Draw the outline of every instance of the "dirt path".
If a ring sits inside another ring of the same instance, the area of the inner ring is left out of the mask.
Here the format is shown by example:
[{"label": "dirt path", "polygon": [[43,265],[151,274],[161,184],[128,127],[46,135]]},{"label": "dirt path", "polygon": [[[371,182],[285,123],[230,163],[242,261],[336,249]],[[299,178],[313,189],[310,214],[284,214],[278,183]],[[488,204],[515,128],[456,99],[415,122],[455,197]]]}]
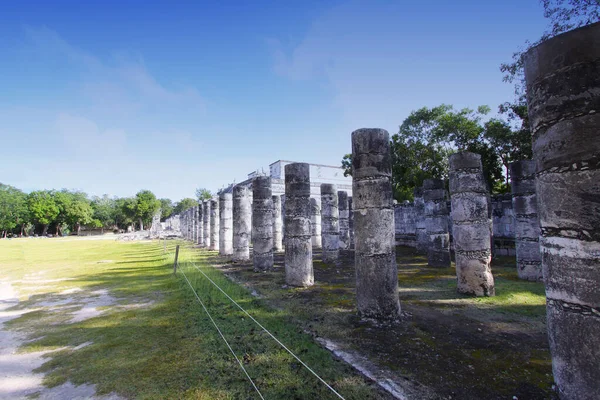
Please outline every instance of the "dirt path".
[{"label": "dirt path", "polygon": [[[24,399],[33,396],[43,400],[76,399],[92,399],[115,400],[121,399],[117,395],[101,396],[95,396],[95,385],[85,385],[75,386],[69,382],[51,389],[43,386],[42,382],[44,375],[33,371],[42,365],[46,360],[43,356],[52,351],[46,351],[19,353],[18,348],[25,343],[27,338],[25,333],[10,331],[5,328],[6,322],[18,318],[27,313],[44,308],[52,308],[72,301],[72,299],[66,299],[62,302],[38,303],[39,307],[28,309],[18,309],[19,301],[18,294],[14,289],[9,281],[0,281],[0,400]],[[109,305],[108,293],[99,293],[99,298],[94,299],[74,314],[74,320],[78,321],[98,315],[100,311],[95,307]]]}]

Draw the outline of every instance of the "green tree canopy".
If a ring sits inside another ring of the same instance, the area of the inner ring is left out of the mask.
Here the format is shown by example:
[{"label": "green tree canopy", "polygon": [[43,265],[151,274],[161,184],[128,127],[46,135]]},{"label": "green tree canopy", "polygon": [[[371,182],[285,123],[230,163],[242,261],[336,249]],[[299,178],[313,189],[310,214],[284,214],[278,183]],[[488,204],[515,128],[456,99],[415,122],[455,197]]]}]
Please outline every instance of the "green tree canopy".
[{"label": "green tree canopy", "polygon": [[174,206],[172,200],[171,200],[167,198],[162,198],[161,200],[160,198],[161,208],[161,220],[163,221],[168,218],[173,214]]},{"label": "green tree canopy", "polygon": [[99,227],[104,228],[111,228],[117,224],[117,217],[116,200],[109,197],[106,193],[102,197],[94,196],[92,199],[91,204],[93,211],[93,219],[100,222]]},{"label": "green tree canopy", "polygon": [[176,204],[176,205],[173,212],[175,214],[179,214],[188,209],[194,206],[198,205],[198,201],[194,199],[190,198],[184,198]]},{"label": "green tree canopy", "polygon": [[195,192],[197,200],[200,201],[212,199],[213,195],[208,189],[204,188],[197,188]]},{"label": "green tree canopy", "polygon": [[27,221],[29,213],[26,200],[27,196],[20,190],[14,187],[0,183],[0,231],[2,231],[4,236]]},{"label": "green tree canopy", "polygon": [[27,202],[31,217],[33,221],[42,225],[42,233],[44,236],[47,232],[48,225],[55,221],[59,214],[60,210],[55,201],[52,191],[42,190],[44,191],[32,191],[27,197]]},{"label": "green tree canopy", "polygon": [[147,190],[141,190],[136,194],[135,199],[135,216],[138,220],[140,224],[140,229],[144,230],[144,225],[149,225],[154,215],[161,207],[161,203],[151,191]]}]

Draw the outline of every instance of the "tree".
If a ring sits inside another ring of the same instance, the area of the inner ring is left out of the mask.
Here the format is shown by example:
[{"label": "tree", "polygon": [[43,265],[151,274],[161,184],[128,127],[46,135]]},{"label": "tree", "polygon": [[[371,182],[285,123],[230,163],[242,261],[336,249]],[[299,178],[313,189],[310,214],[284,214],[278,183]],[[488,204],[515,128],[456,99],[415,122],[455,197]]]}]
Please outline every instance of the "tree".
[{"label": "tree", "polygon": [[163,221],[165,220],[173,214],[174,206],[172,200],[166,198],[162,198],[161,200],[160,198],[161,208],[161,220]]},{"label": "tree", "polygon": [[42,235],[46,235],[49,223],[54,222],[60,211],[54,200],[52,192],[47,190],[43,191],[35,191],[30,193],[27,197],[27,204],[33,221],[42,225]]},{"label": "tree", "polygon": [[147,190],[141,190],[136,194],[135,201],[135,216],[138,220],[140,225],[140,230],[144,230],[144,222],[147,226],[150,223],[154,215],[161,207],[161,203],[151,191]]},{"label": "tree", "polygon": [[133,224],[135,219],[136,200],[133,198],[119,198],[115,200],[115,223],[120,227],[124,229]]},{"label": "tree", "polygon": [[468,109],[454,110],[451,105],[442,105],[431,108],[424,107],[411,113],[403,122],[397,134],[392,136],[393,162],[393,182],[395,190],[395,195],[398,200],[411,199],[414,188],[421,186],[424,180],[430,178],[447,179],[448,169],[448,156],[457,151],[469,151],[481,154],[484,174],[489,185],[492,189],[498,180],[502,180],[502,173],[500,159],[484,136],[485,130],[482,119],[491,110],[486,106],[479,106],[477,110]]},{"label": "tree", "polygon": [[116,200],[111,198],[106,194],[101,197],[96,196],[92,197],[91,206],[93,210],[93,219],[99,222],[99,227],[103,229],[112,227],[117,225],[117,219]]},{"label": "tree", "polygon": [[198,205],[198,201],[194,199],[190,198],[185,198],[176,204],[176,205],[174,209],[173,214],[179,214],[194,206]]},{"label": "tree", "polygon": [[20,225],[23,226],[27,220],[28,212],[26,201],[26,195],[20,190],[11,186],[0,183],[0,231],[2,237],[6,237],[6,235]]},{"label": "tree", "polygon": [[195,192],[197,198],[199,202],[205,200],[210,200],[213,196],[211,192],[208,189],[204,188],[197,188]]},{"label": "tree", "polygon": [[490,145],[494,152],[500,158],[501,162],[505,169],[506,183],[502,191],[507,191],[510,187],[510,175],[509,164],[516,161],[532,158],[532,145],[530,129],[523,127],[515,129],[506,121],[499,119],[491,119],[485,123],[484,128],[485,128],[484,137]]},{"label": "tree", "polygon": [[342,159],[341,164],[341,166],[344,170],[344,175],[345,177],[352,176],[352,154],[345,154]]},{"label": "tree", "polygon": [[84,192],[71,192],[71,201],[67,210],[67,216],[66,223],[79,235],[81,226],[91,224],[96,228],[97,224],[94,220],[93,215],[94,211],[87,196]]}]

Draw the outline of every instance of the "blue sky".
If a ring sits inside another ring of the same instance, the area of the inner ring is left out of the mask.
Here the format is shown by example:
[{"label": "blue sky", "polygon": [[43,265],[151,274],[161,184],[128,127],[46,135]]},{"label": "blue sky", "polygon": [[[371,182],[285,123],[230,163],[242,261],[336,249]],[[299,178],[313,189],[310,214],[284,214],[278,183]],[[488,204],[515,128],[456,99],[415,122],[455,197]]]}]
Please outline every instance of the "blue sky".
[{"label": "blue sky", "polygon": [[280,159],[339,165],[341,157],[350,151],[350,132],[361,127],[381,127],[393,134],[412,109],[445,103],[460,107],[492,106],[513,98],[511,85],[504,83],[498,67],[528,40],[538,39],[545,27],[541,5],[535,0],[477,1],[426,0],[417,2],[397,1],[142,1],[43,1],[3,3],[0,12],[0,149],[3,158],[0,181],[26,190],[59,188],[80,189],[90,194],[128,196],[143,188],[174,200],[193,196],[195,187],[206,187],[214,191],[231,182],[243,180],[248,173]]}]

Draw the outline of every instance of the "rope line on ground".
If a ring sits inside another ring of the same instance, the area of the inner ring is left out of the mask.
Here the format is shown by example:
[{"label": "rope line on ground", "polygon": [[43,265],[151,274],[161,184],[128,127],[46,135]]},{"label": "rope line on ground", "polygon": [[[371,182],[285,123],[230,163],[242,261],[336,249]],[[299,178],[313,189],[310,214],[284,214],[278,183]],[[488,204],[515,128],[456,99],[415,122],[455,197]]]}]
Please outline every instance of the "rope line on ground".
[{"label": "rope line on ground", "polygon": [[254,382],[239,359],[223,334],[215,322],[211,315],[193,287],[182,269],[180,269],[186,281],[192,290],[196,298],[201,305],[219,334],[222,338],[225,343],[240,366],[246,376],[262,400],[265,400],[263,396]]},{"label": "rope line on ground", "polygon": [[232,298],[224,291],[209,277],[199,268],[195,264],[191,264],[207,279],[220,291],[242,311],[246,315],[254,322],[274,340],[311,373],[328,388],[340,399],[345,400],[343,396],[339,393],[306,364],[278,339],[252,316]]}]

